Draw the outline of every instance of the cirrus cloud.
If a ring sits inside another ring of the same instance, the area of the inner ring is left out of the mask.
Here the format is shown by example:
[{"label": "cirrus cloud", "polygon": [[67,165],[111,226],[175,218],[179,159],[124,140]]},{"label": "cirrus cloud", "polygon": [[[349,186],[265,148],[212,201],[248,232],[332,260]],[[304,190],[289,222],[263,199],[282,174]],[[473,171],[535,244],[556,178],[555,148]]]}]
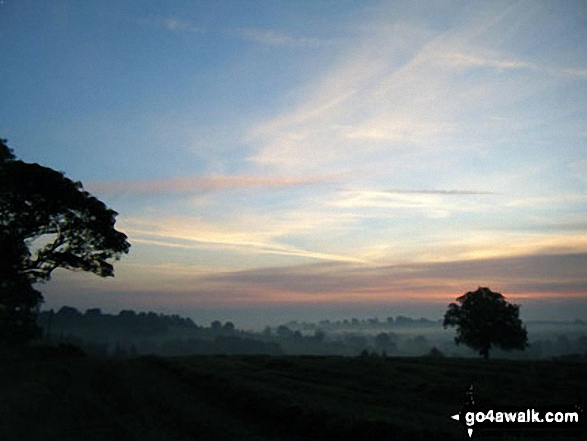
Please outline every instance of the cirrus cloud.
[{"label": "cirrus cloud", "polygon": [[242,175],[238,176],[181,177],[135,181],[98,182],[89,184],[88,188],[92,191],[99,193],[115,194],[120,193],[156,194],[172,193],[183,194],[190,194],[235,188],[269,188],[292,187],[314,185],[333,181],[336,177],[264,177],[249,175]]}]

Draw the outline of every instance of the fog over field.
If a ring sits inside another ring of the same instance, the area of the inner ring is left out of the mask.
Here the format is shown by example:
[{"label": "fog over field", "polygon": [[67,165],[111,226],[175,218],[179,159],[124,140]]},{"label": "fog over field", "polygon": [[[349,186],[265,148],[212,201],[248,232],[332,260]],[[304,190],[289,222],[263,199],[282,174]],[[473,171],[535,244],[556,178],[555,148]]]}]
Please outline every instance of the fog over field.
[{"label": "fog over field", "polygon": [[[454,343],[455,332],[453,328],[443,329],[442,320],[416,319],[401,315],[383,318],[373,317],[362,319],[354,317],[340,320],[321,320],[317,322],[294,320],[271,326],[258,324],[257,329],[241,329],[232,321],[195,322],[191,319],[179,316],[127,310],[114,314],[106,314],[96,307],[83,312],[71,307],[64,307],[57,311],[42,312],[39,322],[43,329],[45,341],[55,344],[73,344],[94,355],[124,357],[146,354],[169,355],[219,354],[240,355],[244,354],[295,355],[389,356],[478,357],[479,353],[464,345],[458,346]],[[576,320],[572,322],[542,321],[529,321],[525,323],[529,337],[529,347],[522,351],[503,351],[498,348],[491,351],[493,357],[520,359],[549,359],[556,357],[587,358],[587,321]]]}]

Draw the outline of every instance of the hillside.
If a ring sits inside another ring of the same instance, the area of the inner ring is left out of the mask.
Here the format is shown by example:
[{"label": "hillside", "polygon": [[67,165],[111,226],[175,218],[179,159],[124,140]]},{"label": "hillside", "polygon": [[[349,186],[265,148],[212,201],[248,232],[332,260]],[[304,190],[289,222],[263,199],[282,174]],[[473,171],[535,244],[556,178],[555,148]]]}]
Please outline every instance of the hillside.
[{"label": "hillside", "polygon": [[[4,351],[0,356],[0,440],[143,440],[390,440],[395,439],[426,440],[467,439],[464,427],[448,418],[461,409],[467,386],[473,381],[479,399],[495,405],[573,404],[585,397],[587,391],[586,364],[581,362],[438,359],[423,358],[222,356],[206,357],[159,358],[150,356],[121,360],[83,356],[72,350],[37,348],[16,353]],[[518,439],[533,439],[527,436]]]}]

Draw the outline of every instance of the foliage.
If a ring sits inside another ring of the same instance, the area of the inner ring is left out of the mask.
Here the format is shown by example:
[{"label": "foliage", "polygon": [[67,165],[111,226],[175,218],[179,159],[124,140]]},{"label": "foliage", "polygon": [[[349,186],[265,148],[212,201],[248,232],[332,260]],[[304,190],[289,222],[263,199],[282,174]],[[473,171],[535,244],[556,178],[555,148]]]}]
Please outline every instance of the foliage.
[{"label": "foliage", "polygon": [[457,335],[454,340],[458,344],[462,343],[478,351],[484,358],[488,358],[491,347],[496,346],[506,350],[517,349],[522,350],[528,346],[526,328],[522,326],[522,322],[519,318],[519,306],[508,303],[500,293],[494,293],[488,288],[480,288],[476,291],[467,293],[456,300],[462,305],[454,303],[450,304],[444,318],[443,326],[457,326]]},{"label": "foliage", "polygon": [[120,358],[139,354],[155,354],[169,356],[200,354],[282,354],[279,343],[262,341],[253,334],[238,330],[232,322],[223,323],[214,320],[209,328],[198,326],[189,318],[183,318],[178,315],[168,315],[151,312],[137,312],[130,310],[120,311],[117,315],[105,314],[98,308],[90,308],[83,313],[72,307],[64,306],[58,311],[44,311],[38,315],[38,323],[45,331],[48,340],[53,344],[62,342],[75,344],[89,354],[104,356],[109,355]]},{"label": "foliage", "polygon": [[49,280],[53,271],[58,267],[92,272],[102,277],[113,276],[113,266],[107,259],[120,257],[123,253],[127,253],[130,246],[125,235],[114,228],[116,213],[83,189],[82,184],[66,178],[64,174],[38,164],[32,164],[17,160],[5,140],[0,140],[0,256],[0,325],[2,332],[0,339],[10,342],[26,341],[39,332],[33,324],[38,306],[42,300],[41,294],[32,288],[32,283]]},{"label": "foliage", "polygon": [[193,330],[199,327],[189,318],[183,318],[175,314],[171,315],[159,314],[151,311],[138,313],[132,310],[122,310],[117,315],[105,314],[98,308],[87,309],[84,314],[71,306],[64,306],[55,313],[53,310],[41,312],[39,320],[46,328],[52,320],[51,325],[59,331],[76,328],[99,328],[101,333],[107,334],[109,330],[118,331],[134,332],[143,335],[150,330],[154,332],[159,331],[164,332],[171,328],[176,328]]},{"label": "foliage", "polygon": [[[2,140],[0,147],[2,161],[0,165],[0,188],[2,189],[0,201],[0,226],[4,240],[10,240],[19,253],[15,258],[18,270],[32,282],[48,280],[53,270],[59,267],[89,271],[101,276],[113,276],[113,266],[106,260],[128,252],[129,246],[126,235],[114,229],[116,212],[108,208],[99,200],[83,190],[82,184],[66,178],[63,173],[35,164],[30,164],[17,160]],[[49,242],[32,255],[28,246],[41,237]]]}]

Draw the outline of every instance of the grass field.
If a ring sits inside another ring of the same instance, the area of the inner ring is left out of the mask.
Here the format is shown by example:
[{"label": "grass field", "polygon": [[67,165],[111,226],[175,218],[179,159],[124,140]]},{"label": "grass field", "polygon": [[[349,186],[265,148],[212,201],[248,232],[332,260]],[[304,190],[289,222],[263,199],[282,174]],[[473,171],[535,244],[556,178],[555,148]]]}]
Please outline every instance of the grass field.
[{"label": "grass field", "polygon": [[[587,390],[587,363],[567,361],[524,361],[406,358],[284,357],[253,356],[160,358],[150,356],[124,360],[87,357],[53,349],[38,348],[15,352],[3,351],[0,357],[0,440],[312,440],[468,440],[464,427],[448,417],[461,409],[467,387],[473,382],[478,400],[497,405],[531,405],[552,404],[571,405],[584,400]],[[517,438],[509,435],[498,439],[533,439],[533,435],[523,434]]]}]

